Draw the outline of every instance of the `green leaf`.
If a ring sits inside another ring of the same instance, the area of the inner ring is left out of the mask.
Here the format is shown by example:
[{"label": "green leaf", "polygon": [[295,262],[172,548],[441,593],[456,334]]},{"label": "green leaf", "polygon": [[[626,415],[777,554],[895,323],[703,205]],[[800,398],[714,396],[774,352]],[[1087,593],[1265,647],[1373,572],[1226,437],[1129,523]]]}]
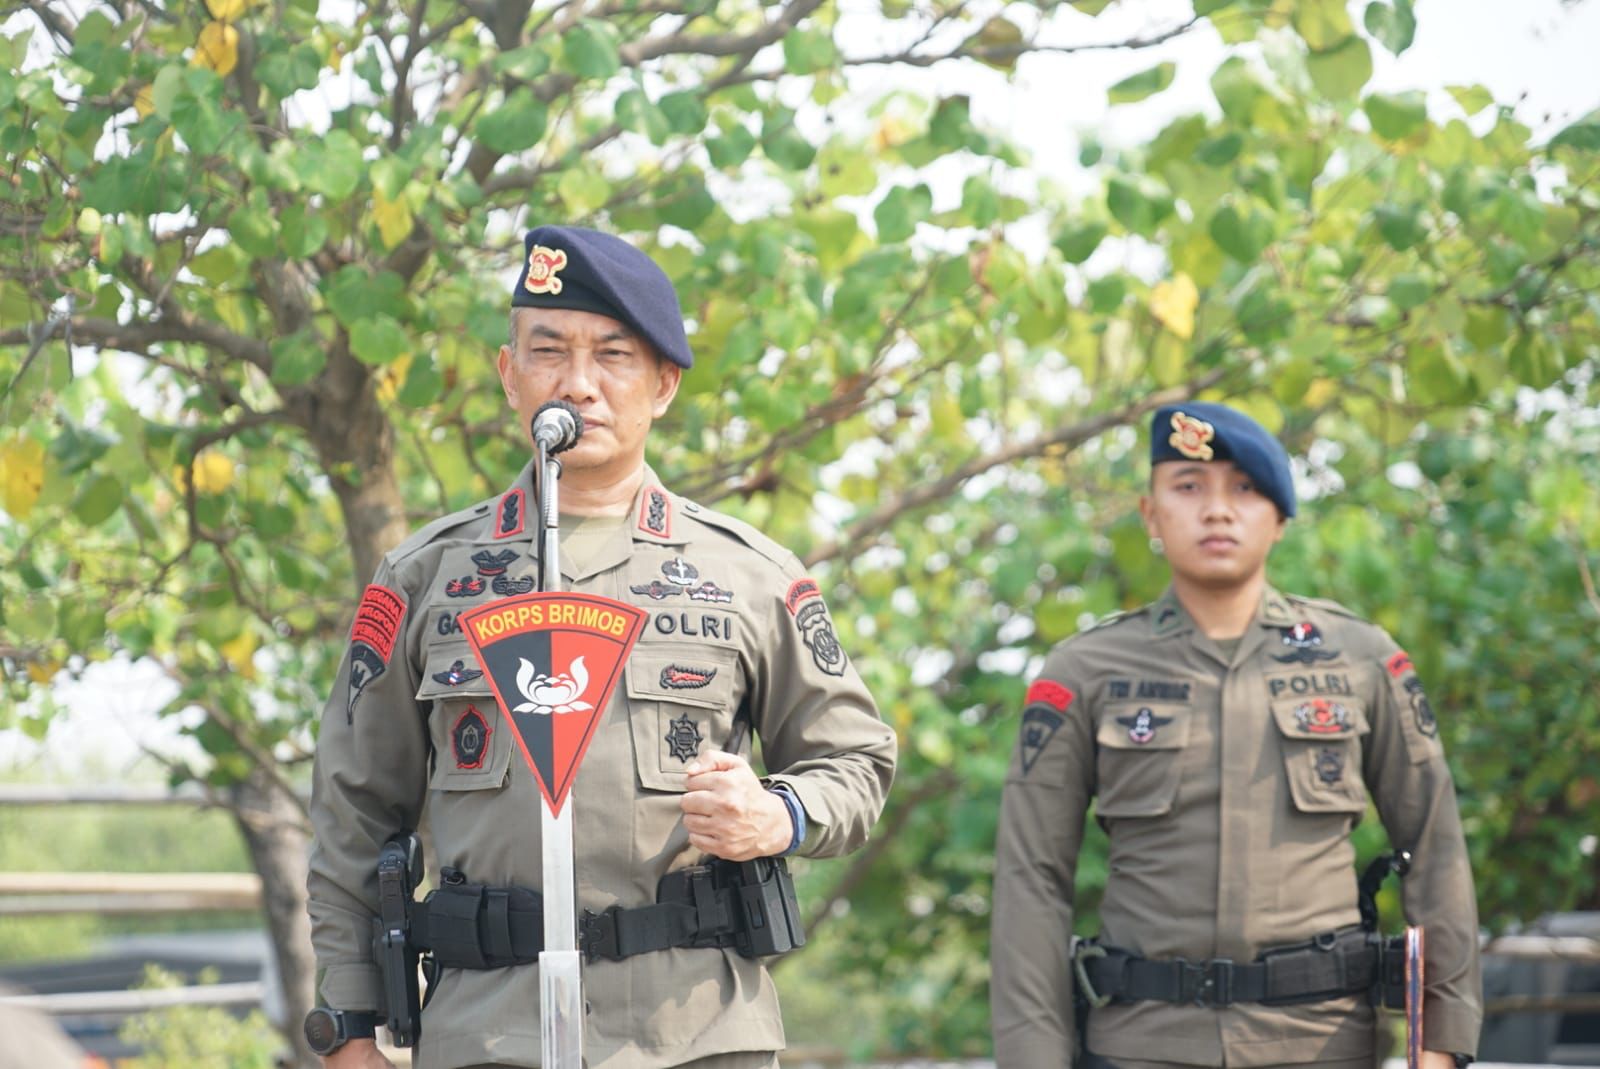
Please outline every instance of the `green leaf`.
[{"label": "green leaf", "polygon": [[424,354],[411,362],[406,379],[397,396],[401,404],[413,408],[425,407],[437,400],[443,390],[444,382],[443,376],[431,355]]},{"label": "green leaf", "polygon": [[1404,251],[1419,243],[1426,236],[1427,228],[1417,207],[1413,205],[1404,207],[1390,204],[1381,204],[1374,210],[1373,218],[1384,241],[1397,251]]},{"label": "green leaf", "polygon": [[1064,260],[1069,263],[1080,264],[1086,261],[1098,247],[1108,232],[1106,224],[1097,220],[1081,220],[1067,225],[1057,232],[1053,244],[1060,252]]},{"label": "green leaf", "polygon": [[1427,124],[1427,117],[1425,95],[1420,91],[1413,90],[1391,95],[1378,93],[1367,95],[1362,104],[1375,133],[1390,141],[1403,139]]},{"label": "green leaf", "polygon": [[1091,17],[1097,16],[1116,0],[1069,0],[1070,5],[1078,11]]},{"label": "green leaf", "polygon": [[831,198],[842,196],[862,196],[872,193],[878,186],[878,178],[872,156],[858,145],[836,138],[824,146],[818,154],[817,163],[820,190],[824,196]]},{"label": "green leaf", "polygon": [[277,233],[273,223],[270,206],[265,203],[265,198],[252,197],[249,202],[240,206],[229,216],[228,227],[230,235],[235,243],[253,258],[269,257],[277,252]]},{"label": "green leaf", "polygon": [[794,171],[804,170],[811,164],[817,150],[796,128],[791,117],[787,116],[776,121],[769,119],[761,139],[762,148],[767,157],[784,169]]},{"label": "green leaf", "polygon": [[930,140],[936,147],[947,151],[971,147],[982,140],[970,117],[970,99],[965,96],[953,96],[941,99],[929,121],[928,135]]},{"label": "green leaf", "polygon": [[327,222],[321,213],[301,202],[295,202],[286,207],[281,216],[279,234],[285,253],[292,258],[303,259],[320,249],[328,238]]},{"label": "green leaf", "polygon": [[1481,85],[1476,84],[1469,86],[1451,86],[1446,89],[1468,116],[1475,115],[1493,102],[1493,98],[1489,91]]},{"label": "green leaf", "polygon": [[597,80],[608,78],[621,69],[617,32],[607,23],[594,19],[583,19],[565,33],[562,39],[563,56],[568,66],[580,77]]},{"label": "green leaf", "polygon": [[1196,148],[1194,154],[1196,161],[1210,167],[1222,167],[1234,161],[1242,150],[1244,142],[1242,135],[1237,132],[1231,131],[1225,134],[1201,142]]},{"label": "green leaf", "polygon": [[124,495],[124,488],[121,482],[112,476],[104,473],[92,476],[74,500],[72,506],[73,514],[88,527],[98,526],[115,513],[122,503]]},{"label": "green leaf", "polygon": [[154,113],[163,119],[171,121],[173,105],[183,87],[183,66],[176,64],[169,64],[161,68],[157,73],[151,87],[151,99]]},{"label": "green leaf", "polygon": [[547,106],[535,96],[529,88],[518,88],[497,108],[482,116],[474,126],[475,135],[488,147],[500,153],[516,153],[530,148],[539,142],[545,131],[547,116]]},{"label": "green leaf", "polygon": [[1373,70],[1370,48],[1364,38],[1353,35],[1331,51],[1310,54],[1307,59],[1307,69],[1313,83],[1321,93],[1333,100],[1342,100],[1354,98],[1371,77]]},{"label": "green leaf", "polygon": [[1169,87],[1174,79],[1176,68],[1175,63],[1167,61],[1123,79],[1108,89],[1108,102],[1113,105],[1136,102],[1147,98]]},{"label": "green leaf", "polygon": [[1551,148],[1564,146],[1588,152],[1600,151],[1600,118],[1591,116],[1568,126],[1558,133],[1550,142]]},{"label": "green leaf", "polygon": [[585,162],[580,162],[563,170],[556,187],[563,203],[569,213],[577,217],[590,215],[606,204],[612,194],[612,187],[598,168]]},{"label": "green leaf", "polygon": [[705,104],[698,94],[685,91],[669,93],[663,96],[658,103],[673,132],[678,134],[691,135],[699,134],[706,126],[708,114]]},{"label": "green leaf", "polygon": [[381,271],[374,276],[359,264],[350,264],[340,269],[324,283],[324,291],[329,308],[342,325],[350,327],[360,320],[381,313],[397,319],[405,314],[404,281],[393,272]]},{"label": "green leaf", "polygon": [[837,59],[837,52],[829,31],[825,29],[795,29],[783,35],[782,46],[786,71],[792,75],[806,75],[831,67]]},{"label": "green leaf", "polygon": [[357,321],[350,329],[349,336],[351,353],[363,362],[372,365],[387,365],[410,352],[410,346],[406,330],[392,317],[380,314],[374,317]]},{"label": "green leaf", "polygon": [[874,210],[874,219],[877,229],[880,243],[889,244],[907,240],[914,233],[916,224],[926,219],[932,207],[932,198],[930,188],[924,184],[912,188],[898,187],[891,189]]},{"label": "green leaf", "polygon": [[1091,309],[1098,315],[1109,315],[1121,307],[1125,300],[1128,289],[1126,278],[1121,274],[1112,274],[1091,281],[1087,289],[1087,296]]},{"label": "green leaf", "polygon": [[652,143],[657,145],[664,144],[671,132],[670,125],[667,118],[660,108],[650,101],[643,91],[635,88],[623,92],[618,98],[616,105],[616,117],[619,125],[626,129],[645,134]]},{"label": "green leaf", "polygon": [[1296,30],[1313,53],[1328,52],[1338,47],[1354,35],[1354,28],[1346,7],[1347,0],[1294,0],[1291,21]]},{"label": "green leaf", "polygon": [[319,375],[325,365],[326,355],[322,345],[310,330],[302,330],[286,337],[276,339],[269,344],[273,360],[270,377],[274,384],[285,387],[303,385]]},{"label": "green leaf", "polygon": [[1206,17],[1226,8],[1237,2],[1237,0],[1194,0],[1194,11],[1197,17]]},{"label": "green leaf", "polygon": [[1108,180],[1107,201],[1112,216],[1134,233],[1147,237],[1152,236],[1161,222],[1173,212],[1174,199],[1170,191],[1157,180],[1143,175],[1115,174]]},{"label": "green leaf", "polygon": [[1025,39],[1022,31],[1015,23],[1001,15],[995,15],[988,19],[970,42],[976,46],[974,52],[980,61],[994,68],[1008,72],[1015,69],[1018,57],[1025,48]]},{"label": "green leaf", "polygon": [[545,73],[550,67],[550,56],[543,44],[535,43],[497,54],[493,64],[496,71],[522,81],[530,81]]},{"label": "green leaf", "polygon": [[247,279],[248,261],[242,249],[229,244],[220,244],[194,257],[188,265],[190,271],[211,285],[220,287]]},{"label": "green leaf", "polygon": [[1213,215],[1208,230],[1216,244],[1235,259],[1245,264],[1253,264],[1274,237],[1274,224],[1271,216],[1259,208],[1252,199],[1230,195]]},{"label": "green leaf", "polygon": [[1396,275],[1388,284],[1387,295],[1397,308],[1406,311],[1424,304],[1432,295],[1433,287],[1426,279],[1417,274],[1408,272]]},{"label": "green leaf", "polygon": [[1415,37],[1416,21],[1411,0],[1395,0],[1392,6],[1388,3],[1376,2],[1370,3],[1364,12],[1364,23],[1368,31],[1393,54],[1398,56],[1411,46]]},{"label": "green leaf", "polygon": [[688,175],[670,194],[661,198],[658,207],[662,222],[689,230],[697,229],[716,209],[715,201],[698,175]]},{"label": "green leaf", "polygon": [[352,195],[360,182],[364,170],[360,144],[345,130],[334,130],[319,139],[301,146],[300,151],[303,161],[302,178],[306,187],[336,203],[343,202]]},{"label": "green leaf", "polygon": [[712,164],[719,169],[727,169],[739,166],[747,159],[757,144],[756,136],[741,124],[733,124],[721,136],[708,138],[705,144]]},{"label": "green leaf", "polygon": [[1246,60],[1236,56],[1224,61],[1213,74],[1210,83],[1214,95],[1222,111],[1229,119],[1242,124],[1252,124],[1254,107],[1257,101],[1266,91]]}]

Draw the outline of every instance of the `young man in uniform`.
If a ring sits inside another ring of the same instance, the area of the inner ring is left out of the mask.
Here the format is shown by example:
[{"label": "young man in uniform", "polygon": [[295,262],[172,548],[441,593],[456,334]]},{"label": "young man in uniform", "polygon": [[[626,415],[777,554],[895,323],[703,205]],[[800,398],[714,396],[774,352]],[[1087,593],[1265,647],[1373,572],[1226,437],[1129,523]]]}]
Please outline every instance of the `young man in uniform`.
[{"label": "young man in uniform", "polygon": [[[700,927],[690,933],[649,927],[661,877],[716,858],[734,862],[789,853],[832,857],[860,847],[879,814],[892,777],[897,742],[839,644],[818,588],[793,555],[748,526],[669,492],[645,463],[647,432],[667,409],[692,359],[675,291],[656,263],[624,241],[595,231],[546,226],[526,234],[527,261],[514,289],[511,342],[499,351],[498,370],[507,401],[524,436],[538,407],[554,399],[575,405],[585,424],[579,443],[561,456],[561,566],[565,587],[635,604],[649,615],[571,792],[578,907],[597,914],[620,907],[610,942],[583,966],[588,1067],[732,1069],[773,1066],[784,1041],[776,993],[764,964],[735,952],[726,912],[690,910]],[[321,722],[312,812],[316,838],[308,887],[322,998],[353,1037],[325,1057],[330,1069],[387,1066],[371,1039],[382,988],[369,943],[377,902],[375,864],[385,839],[428,818],[445,882],[538,889],[541,882],[541,795],[459,627],[461,610],[533,588],[538,548],[532,461],[503,493],[423,528],[386,557],[357,611],[351,647]],[[541,1051],[538,965],[526,960],[500,968],[444,968],[433,984],[415,1057],[420,1069],[537,1065]],[[741,751],[749,752],[747,727],[760,739],[769,776],[759,780]]]},{"label": "young man in uniform", "polygon": [[[992,1009],[998,1069],[1063,1069],[1077,1044],[1073,986],[1088,977],[1087,1065],[1139,1069],[1169,1066],[1372,1068],[1375,1054],[1375,1012],[1367,1000],[1375,963],[1360,922],[1351,832],[1372,800],[1394,846],[1413,855],[1401,892],[1406,920],[1425,929],[1424,1067],[1443,1069],[1471,1061],[1481,1021],[1476,906],[1455,796],[1432,712],[1410,659],[1385,632],[1334,603],[1278,593],[1266,582],[1265,561],[1296,508],[1289,464],[1281,445],[1253,420],[1220,404],[1192,403],[1159,408],[1152,423],[1151,487],[1140,508],[1153,545],[1171,564],[1172,585],[1155,604],[1111,619],[1056,646],[1026,696],[1020,743],[1008,773],[998,835],[992,937]],[[1075,867],[1090,799],[1110,840],[1099,939],[1071,959]]]}]

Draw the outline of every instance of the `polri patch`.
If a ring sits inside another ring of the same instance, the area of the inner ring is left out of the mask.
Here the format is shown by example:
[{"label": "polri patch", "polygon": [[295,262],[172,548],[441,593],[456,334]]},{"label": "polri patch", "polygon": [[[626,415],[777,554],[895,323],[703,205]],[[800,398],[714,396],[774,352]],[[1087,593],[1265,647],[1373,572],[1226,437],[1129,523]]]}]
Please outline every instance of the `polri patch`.
[{"label": "polri patch", "polygon": [[814,662],[824,673],[842,677],[847,660],[836,636],[818,585],[814,579],[807,577],[792,582],[785,596],[785,604],[793,616],[804,643],[812,651]]},{"label": "polri patch", "polygon": [[432,679],[441,684],[454,687],[481,677],[483,673],[478,669],[467,668],[463,659],[456,659],[446,671],[431,674]]},{"label": "polri patch", "polygon": [[348,680],[347,723],[353,723],[353,709],[365,687],[386,670],[406,609],[405,599],[396,592],[377,584],[368,584],[355,612],[350,639],[350,666]]},{"label": "polri patch", "polygon": [[1347,707],[1341,703],[1326,698],[1318,697],[1297,705],[1294,710],[1295,717],[1302,730],[1312,734],[1324,735],[1347,734],[1353,729],[1354,724]]},{"label": "polri patch", "polygon": [[1438,736],[1438,724],[1436,715],[1419,678],[1414,673],[1405,680],[1403,685],[1409,697],[1417,729],[1425,736],[1430,738]]},{"label": "polri patch", "polygon": [[497,518],[493,538],[500,539],[517,536],[523,532],[525,523],[526,495],[522,489],[516,488],[504,494],[500,500],[496,513]]},{"label": "polri patch", "polygon": [[471,559],[476,566],[479,575],[489,577],[504,575],[512,563],[516,561],[519,555],[515,550],[506,549],[496,552],[486,549],[471,554]]},{"label": "polri patch", "polygon": [[1132,717],[1117,717],[1115,722],[1127,728],[1129,739],[1138,745],[1146,745],[1155,739],[1159,729],[1171,723],[1174,718],[1157,716],[1149,707],[1140,708]]},{"label": "polri patch", "polygon": [[670,500],[660,488],[652,486],[647,489],[641,501],[638,526],[641,531],[663,538],[671,537],[671,509]]},{"label": "polri patch", "polygon": [[1302,621],[1289,627],[1279,627],[1282,645],[1290,648],[1290,652],[1273,656],[1280,663],[1299,663],[1308,665],[1321,661],[1337,659],[1339,651],[1323,649],[1324,639],[1319,629],[1308,621]]},{"label": "polri patch", "polygon": [[1315,770],[1319,780],[1326,786],[1335,786],[1343,780],[1345,758],[1343,753],[1333,748],[1323,748],[1317,751],[1315,758]]},{"label": "polri patch", "polygon": [[457,769],[469,770],[481,768],[487,755],[491,729],[482,715],[475,707],[469,706],[457,719],[451,730],[452,748]]},{"label": "polri patch", "polygon": [[479,577],[470,575],[447,581],[444,592],[447,597],[456,598],[476,596],[483,593],[486,587],[484,580]]},{"label": "polri patch", "polygon": [[686,713],[670,722],[668,731],[665,737],[670,755],[685,764],[697,756],[699,746],[703,740],[696,721],[691,720]]},{"label": "polri patch", "polygon": [[717,674],[716,667],[702,668],[670,664],[663,668],[659,678],[660,686],[671,689],[700,689],[708,685]]},{"label": "polri patch", "polygon": [[1065,720],[1061,713],[1044,705],[1034,704],[1024,709],[1019,743],[1022,768],[1026,775]]},{"label": "polri patch", "polygon": [[1025,705],[1043,704],[1059,712],[1065,712],[1075,698],[1075,693],[1068,687],[1052,680],[1038,679],[1030,685],[1025,696]]}]

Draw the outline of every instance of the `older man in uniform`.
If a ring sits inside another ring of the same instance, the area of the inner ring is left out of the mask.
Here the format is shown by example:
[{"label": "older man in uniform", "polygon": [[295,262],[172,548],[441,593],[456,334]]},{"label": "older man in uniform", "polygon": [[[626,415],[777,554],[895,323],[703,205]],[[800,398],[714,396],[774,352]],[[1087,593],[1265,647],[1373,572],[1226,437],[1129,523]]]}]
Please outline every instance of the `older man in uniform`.
[{"label": "older man in uniform", "polygon": [[[599,915],[616,906],[640,924],[618,922],[605,951],[584,968],[586,1064],[592,1067],[732,1069],[774,1065],[784,1039],[776,993],[764,964],[736,952],[726,930],[670,931],[649,919],[663,877],[713,858],[738,861],[796,852],[824,858],[859,848],[879,814],[892,777],[897,743],[836,637],[818,586],[791,554],[747,525],[671,493],[644,462],[648,431],[667,409],[692,358],[675,291],[651,259],[617,237],[546,225],[526,234],[526,263],[514,289],[511,342],[497,356],[501,384],[524,435],[541,404],[560,399],[575,405],[585,424],[580,442],[561,457],[561,567],[567,588],[631,602],[649,618],[589,749],[572,794],[578,906]],[[356,612],[350,650],[321,722],[312,810],[316,838],[308,887],[322,997],[350,1039],[326,1056],[328,1067],[387,1066],[372,1040],[381,988],[369,941],[377,900],[374,863],[386,838],[429,818],[444,883],[537,889],[541,881],[540,793],[459,627],[461,610],[533,587],[538,562],[532,462],[502,494],[426,526],[386,557]],[[540,1001],[536,963],[496,968],[445,968],[433,984],[415,1057],[423,1069],[538,1065]],[[768,776],[759,778],[739,749],[747,726],[761,740]]]},{"label": "older man in uniform", "polygon": [[[1218,404],[1190,403],[1158,409],[1152,427],[1150,492],[1140,506],[1154,548],[1171,564],[1172,585],[1157,603],[1110,619],[1056,646],[1026,693],[1020,739],[1005,785],[997,848],[992,955],[992,1021],[999,1069],[1066,1067],[1075,1049],[1074,985],[1082,974],[1092,987],[1085,1064],[1135,1069],[1162,1066],[1309,1066],[1370,1069],[1374,1062],[1373,956],[1359,922],[1351,831],[1373,801],[1392,842],[1415,858],[1401,895],[1407,920],[1426,929],[1425,1066],[1446,1067],[1471,1061],[1482,1020],[1476,906],[1454,791],[1433,714],[1410,659],[1385,632],[1332,602],[1282,594],[1268,586],[1264,564],[1296,508],[1287,456],[1278,442],[1250,418]],[[1090,800],[1111,844],[1100,935],[1075,968],[1070,956],[1076,859]]]}]

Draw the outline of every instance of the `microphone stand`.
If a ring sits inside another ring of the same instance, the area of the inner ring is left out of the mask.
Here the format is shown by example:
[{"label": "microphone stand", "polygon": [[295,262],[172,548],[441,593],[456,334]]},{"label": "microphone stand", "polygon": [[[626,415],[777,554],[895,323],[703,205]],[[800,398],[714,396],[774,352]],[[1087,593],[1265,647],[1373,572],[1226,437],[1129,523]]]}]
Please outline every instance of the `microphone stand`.
[{"label": "microphone stand", "polygon": [[[581,958],[578,950],[573,827],[572,816],[575,799],[569,796],[559,815],[553,815],[549,806],[541,803],[544,945],[538,961],[541,987],[541,1064],[550,1069],[582,1069],[583,1001],[581,983]],[[537,490],[540,531],[538,566],[539,590],[543,593],[559,592],[563,587],[560,567],[558,483],[562,468],[560,460],[549,453],[543,441],[538,443],[538,482]]]}]

